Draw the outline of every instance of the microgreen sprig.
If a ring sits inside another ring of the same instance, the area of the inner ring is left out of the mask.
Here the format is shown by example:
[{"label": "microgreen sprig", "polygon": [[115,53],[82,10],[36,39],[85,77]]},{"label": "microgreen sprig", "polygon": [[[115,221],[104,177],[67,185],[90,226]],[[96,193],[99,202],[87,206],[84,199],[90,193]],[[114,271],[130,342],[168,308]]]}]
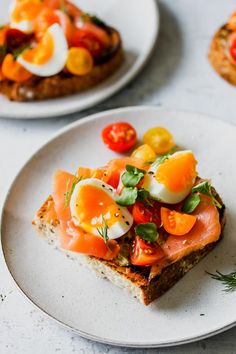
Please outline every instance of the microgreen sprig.
[{"label": "microgreen sprig", "polygon": [[103,215],[102,218],[102,226],[99,228],[98,226],[97,230],[99,234],[103,239],[105,243],[106,245],[109,239],[108,234],[108,230],[109,228]]}]

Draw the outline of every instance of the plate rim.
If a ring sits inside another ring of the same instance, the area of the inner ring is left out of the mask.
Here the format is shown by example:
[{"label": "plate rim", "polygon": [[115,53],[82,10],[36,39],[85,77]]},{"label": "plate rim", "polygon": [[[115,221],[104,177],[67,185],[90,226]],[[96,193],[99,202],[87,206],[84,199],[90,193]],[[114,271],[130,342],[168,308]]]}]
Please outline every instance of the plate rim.
[{"label": "plate rim", "polygon": [[212,120],[212,122],[217,121],[232,127],[236,128],[236,125],[232,123],[210,115],[189,110],[183,110],[163,108],[151,105],[145,106],[134,106],[124,107],[107,110],[89,115],[75,121],[60,129],[53,134],[42,144],[36,149],[31,154],[26,160],[16,174],[12,178],[4,197],[1,207],[0,224],[0,252],[5,268],[10,276],[11,281],[14,285],[26,299],[32,305],[48,317],[48,318],[66,329],[71,331],[82,337],[96,342],[120,347],[135,348],[157,348],[177,346],[202,340],[224,332],[236,325],[236,319],[230,323],[222,327],[201,335],[193,337],[189,337],[182,340],[174,341],[173,340],[156,343],[121,342],[116,340],[112,340],[87,333],[61,321],[53,315],[49,313],[39,305],[22,289],[20,285],[14,277],[7,263],[3,246],[3,223],[6,206],[12,189],[18,177],[35,156],[50,143],[57,138],[79,126],[114,113],[123,113],[135,111],[138,112],[151,110],[157,112],[158,115],[162,112],[173,114],[179,114],[196,116]]},{"label": "plate rim", "polygon": [[[144,0],[149,2],[153,8],[154,23],[153,30],[153,36],[148,49],[145,54],[138,58],[138,59],[134,66],[131,67],[125,75],[122,75],[120,79],[114,83],[106,93],[101,97],[97,96],[92,103],[86,103],[81,109],[79,106],[75,107],[66,108],[66,102],[63,106],[58,113],[52,110],[46,113],[42,112],[37,114],[37,107],[33,115],[32,112],[17,113],[17,110],[7,112],[3,114],[0,111],[0,118],[7,119],[31,120],[36,119],[47,119],[60,117],[74,113],[81,112],[98,104],[106,100],[112,96],[117,93],[136,77],[138,73],[142,70],[147,63],[150,58],[152,54],[157,41],[158,36],[160,28],[160,13],[159,9],[158,0]],[[61,99],[59,98],[51,99],[53,100]],[[48,100],[44,100],[46,105],[47,101]],[[27,104],[27,102],[23,102],[23,104]],[[68,98],[74,95],[69,95]],[[7,103],[11,103],[10,101]],[[19,104],[22,102],[18,102]]]}]

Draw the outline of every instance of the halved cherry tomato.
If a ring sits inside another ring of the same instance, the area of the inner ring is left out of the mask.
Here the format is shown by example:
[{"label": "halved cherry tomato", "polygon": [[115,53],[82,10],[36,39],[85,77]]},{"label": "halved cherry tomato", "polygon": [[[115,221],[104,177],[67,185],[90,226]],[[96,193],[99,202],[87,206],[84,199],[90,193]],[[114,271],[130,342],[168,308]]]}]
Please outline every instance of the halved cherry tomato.
[{"label": "halved cherry tomato", "polygon": [[135,239],[131,256],[131,262],[133,265],[142,266],[150,266],[156,263],[161,259],[163,258],[165,254],[160,246],[155,244],[156,245],[149,244],[141,239],[139,236],[136,236]]},{"label": "halved cherry tomato", "polygon": [[27,43],[34,37],[30,34],[27,34],[17,29],[16,29],[11,28],[7,30],[5,34],[5,40],[7,48],[7,50],[10,52],[14,52],[12,51],[16,50],[23,45],[27,45]]},{"label": "halved cherry tomato", "polygon": [[161,227],[162,223],[160,213],[160,206],[157,201],[152,203],[154,204],[150,207],[146,206],[143,202],[136,202],[134,206],[133,205],[132,215],[133,213],[134,222],[137,224],[149,222],[152,222],[156,224],[158,228]]},{"label": "halved cherry tomato", "polygon": [[231,34],[229,41],[229,50],[230,54],[234,61],[235,60],[236,62],[236,33],[232,33],[234,34]]},{"label": "halved cherry tomato", "polygon": [[151,222],[152,218],[152,212],[146,207],[145,206],[142,202],[136,202],[134,206],[133,205],[132,215],[133,213],[134,222],[137,224]]},{"label": "halved cherry tomato", "polygon": [[90,53],[87,49],[83,48],[71,47],[68,51],[67,58],[66,67],[70,73],[81,76],[90,73],[93,67],[93,59]]},{"label": "halved cherry tomato", "polygon": [[161,207],[161,221],[162,219],[164,229],[170,234],[178,236],[181,236],[187,234],[193,227],[197,219],[198,218],[194,215],[187,214],[176,212],[178,211],[167,209],[169,208]]},{"label": "halved cherry tomato", "polygon": [[72,46],[77,47],[82,47],[86,49],[91,53],[93,57],[97,57],[101,55],[104,49],[104,45],[103,44],[93,33],[86,31],[82,29],[76,29],[74,32],[72,40]]},{"label": "halved cherry tomato", "polygon": [[136,149],[132,152],[131,157],[133,157],[141,159],[145,161],[146,162],[150,163],[155,161],[157,156],[153,149],[149,145],[145,144],[144,144],[142,145],[141,145]]},{"label": "halved cherry tomato", "polygon": [[2,72],[5,77],[16,82],[23,82],[29,79],[29,78],[33,75],[29,72],[16,61],[15,62],[14,58],[12,54],[7,54],[4,59],[2,65]]},{"label": "halved cherry tomato", "polygon": [[173,148],[174,144],[173,138],[171,134],[167,129],[160,127],[155,127],[150,129],[144,134],[143,139],[144,143],[150,145],[155,152],[155,153],[159,154],[163,154],[167,152]]},{"label": "halved cherry tomato", "polygon": [[102,136],[104,144],[110,149],[117,152],[125,152],[129,150],[134,146],[136,142],[137,136],[135,129],[128,123],[124,122],[116,122],[118,123],[113,123],[104,128],[102,132]]}]

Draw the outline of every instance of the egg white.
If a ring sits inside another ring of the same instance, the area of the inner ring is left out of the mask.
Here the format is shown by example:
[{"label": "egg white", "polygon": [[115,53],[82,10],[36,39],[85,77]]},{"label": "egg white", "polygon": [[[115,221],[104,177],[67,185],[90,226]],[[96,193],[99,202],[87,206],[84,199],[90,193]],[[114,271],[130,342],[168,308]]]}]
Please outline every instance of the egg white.
[{"label": "egg white", "polygon": [[[148,190],[151,196],[152,197],[165,203],[171,204],[175,204],[180,202],[185,199],[190,192],[195,181],[195,177],[192,181],[192,185],[190,185],[187,189],[186,187],[183,191],[177,192],[170,191],[165,185],[157,181],[155,177],[157,171],[159,166],[160,166],[160,163],[156,162],[154,162],[151,166],[147,173],[145,177],[145,182],[143,187]],[[188,153],[193,151],[187,150],[183,151],[180,151],[175,153],[168,158],[170,159],[178,154]],[[175,176],[172,177],[175,178]]]},{"label": "egg white", "polygon": [[[118,196],[115,189],[106,183],[98,179],[94,178],[90,178],[79,181],[72,194],[70,202],[70,206],[71,214],[74,224],[83,228],[83,224],[80,220],[76,208],[76,200],[77,200],[80,187],[86,185],[90,185],[95,187],[103,191],[115,201]],[[123,217],[118,221],[108,228],[108,239],[115,239],[120,237],[127,233],[131,227],[133,223],[133,218],[132,216],[126,207],[118,206],[120,210],[119,211]],[[101,215],[95,220],[91,220],[91,226],[90,230],[84,230],[90,232],[95,235],[99,237],[99,233],[96,227],[92,227],[93,224],[100,223],[102,224],[102,218],[109,219],[110,215],[109,214]],[[91,204],[91,208],[93,207]]]},{"label": "egg white", "polygon": [[54,75],[60,72],[64,68],[67,58],[68,46],[63,30],[59,24],[55,23],[46,30],[52,35],[54,42],[54,48],[52,56],[48,61],[42,64],[34,64],[24,60],[21,54],[16,60],[26,69],[33,74],[38,75],[36,76],[46,77]]}]

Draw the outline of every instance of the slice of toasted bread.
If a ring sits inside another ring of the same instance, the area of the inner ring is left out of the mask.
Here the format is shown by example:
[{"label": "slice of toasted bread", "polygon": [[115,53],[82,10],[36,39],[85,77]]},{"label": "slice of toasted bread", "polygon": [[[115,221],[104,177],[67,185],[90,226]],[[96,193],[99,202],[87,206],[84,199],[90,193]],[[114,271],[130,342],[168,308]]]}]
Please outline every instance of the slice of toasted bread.
[{"label": "slice of toasted bread", "polygon": [[56,75],[49,77],[43,77],[35,76],[24,82],[19,83],[8,80],[4,80],[0,82],[0,93],[6,95],[10,100],[17,101],[26,101],[41,100],[65,96],[84,91],[99,84],[115,72],[120,66],[123,61],[124,57],[121,41],[118,32],[114,31],[119,38],[116,48],[102,61],[96,64],[88,75],[80,76],[76,76],[66,72],[62,72]]},{"label": "slice of toasted bread", "polygon": [[228,50],[228,37],[232,31],[225,25],[218,30],[214,36],[211,42],[208,57],[211,64],[215,70],[219,75],[230,83],[236,86],[236,63],[230,57]]},{"label": "slice of toasted bread", "polygon": [[[82,254],[61,250],[68,255],[67,256],[92,269],[102,278],[106,278],[119,287],[127,290],[142,303],[147,305],[162,295],[180,279],[204,257],[212,250],[223,236],[223,230],[225,222],[225,207],[219,196],[213,188],[213,192],[218,201],[222,204],[222,208],[219,212],[221,227],[221,234],[218,241],[207,245],[203,248],[191,253],[180,260],[169,265],[160,272],[162,273],[150,278],[150,267],[124,266],[120,266],[113,262],[100,259]],[[37,213],[32,223],[36,228],[40,234],[48,243],[53,245],[60,249],[58,242],[58,232],[59,222],[55,216],[53,199],[49,196]]]}]

